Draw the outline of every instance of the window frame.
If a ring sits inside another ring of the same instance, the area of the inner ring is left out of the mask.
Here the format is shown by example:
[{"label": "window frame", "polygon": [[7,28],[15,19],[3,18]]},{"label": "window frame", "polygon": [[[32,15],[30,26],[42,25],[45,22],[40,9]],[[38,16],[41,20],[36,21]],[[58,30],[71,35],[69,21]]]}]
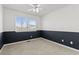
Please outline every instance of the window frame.
[{"label": "window frame", "polygon": [[[23,30],[23,25],[22,21],[23,23],[22,18],[21,21],[21,27],[20,31],[17,31],[17,27],[16,22],[17,19],[15,18],[15,31],[18,32],[26,32],[33,31],[37,31],[37,20],[33,18],[26,17],[20,16],[16,16],[16,17],[20,17],[25,18],[23,20],[26,19],[26,30]],[[31,24],[28,23],[32,21],[30,20],[35,21],[35,26],[36,24],[35,29],[28,30],[30,29],[29,25]]]}]

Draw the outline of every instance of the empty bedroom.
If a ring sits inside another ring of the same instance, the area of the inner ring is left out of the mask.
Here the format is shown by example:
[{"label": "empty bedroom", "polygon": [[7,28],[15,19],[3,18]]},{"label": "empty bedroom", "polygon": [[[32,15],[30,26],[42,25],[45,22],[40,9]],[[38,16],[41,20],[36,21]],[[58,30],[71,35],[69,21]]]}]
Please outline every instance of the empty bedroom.
[{"label": "empty bedroom", "polygon": [[79,55],[79,4],[0,4],[0,55]]}]

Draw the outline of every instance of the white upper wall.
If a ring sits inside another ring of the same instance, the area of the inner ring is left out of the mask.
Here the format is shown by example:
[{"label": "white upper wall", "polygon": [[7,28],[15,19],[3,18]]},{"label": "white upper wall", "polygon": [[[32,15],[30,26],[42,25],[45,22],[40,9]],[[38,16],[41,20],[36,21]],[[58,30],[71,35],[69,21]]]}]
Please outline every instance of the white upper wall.
[{"label": "white upper wall", "polygon": [[37,28],[39,31],[40,27],[40,18],[36,16],[25,14],[27,13],[20,12],[12,9],[4,8],[4,15],[3,28],[4,31],[15,31],[15,29],[16,21],[15,23],[16,16],[20,16],[32,18],[36,20],[37,22]]},{"label": "white upper wall", "polygon": [[0,32],[3,32],[3,8],[1,4],[0,7]]},{"label": "white upper wall", "polygon": [[79,32],[79,5],[72,5],[68,6],[59,10],[53,11],[55,12],[51,12],[51,13],[47,15],[42,18],[42,30],[46,30],[57,31],[66,31],[75,32]]}]

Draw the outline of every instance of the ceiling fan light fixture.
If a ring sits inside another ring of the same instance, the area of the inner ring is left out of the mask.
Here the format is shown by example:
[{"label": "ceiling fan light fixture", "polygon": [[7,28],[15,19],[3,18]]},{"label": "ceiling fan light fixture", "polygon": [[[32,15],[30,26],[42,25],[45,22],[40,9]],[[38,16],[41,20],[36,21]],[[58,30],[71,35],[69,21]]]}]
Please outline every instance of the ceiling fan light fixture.
[{"label": "ceiling fan light fixture", "polygon": [[31,11],[35,13],[39,13],[39,12],[41,8],[40,9],[40,4],[33,4],[31,5],[32,7]]},{"label": "ceiling fan light fixture", "polygon": [[36,11],[33,7],[33,12],[35,12]]},{"label": "ceiling fan light fixture", "polygon": [[39,8],[36,8],[36,12],[39,13]]}]

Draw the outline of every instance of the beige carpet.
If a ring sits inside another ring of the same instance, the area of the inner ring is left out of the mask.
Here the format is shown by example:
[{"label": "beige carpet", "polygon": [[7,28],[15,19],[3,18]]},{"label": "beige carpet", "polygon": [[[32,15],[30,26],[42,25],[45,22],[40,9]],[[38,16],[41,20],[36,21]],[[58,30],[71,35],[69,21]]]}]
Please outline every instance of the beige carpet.
[{"label": "beige carpet", "polygon": [[[74,55],[79,54],[79,52],[73,50],[62,46],[54,43],[42,38],[35,38],[37,39],[32,39],[24,41],[23,41],[16,43],[9,44],[4,46],[4,48],[2,50],[1,55]],[[30,41],[30,42],[29,43],[29,41]]]}]

